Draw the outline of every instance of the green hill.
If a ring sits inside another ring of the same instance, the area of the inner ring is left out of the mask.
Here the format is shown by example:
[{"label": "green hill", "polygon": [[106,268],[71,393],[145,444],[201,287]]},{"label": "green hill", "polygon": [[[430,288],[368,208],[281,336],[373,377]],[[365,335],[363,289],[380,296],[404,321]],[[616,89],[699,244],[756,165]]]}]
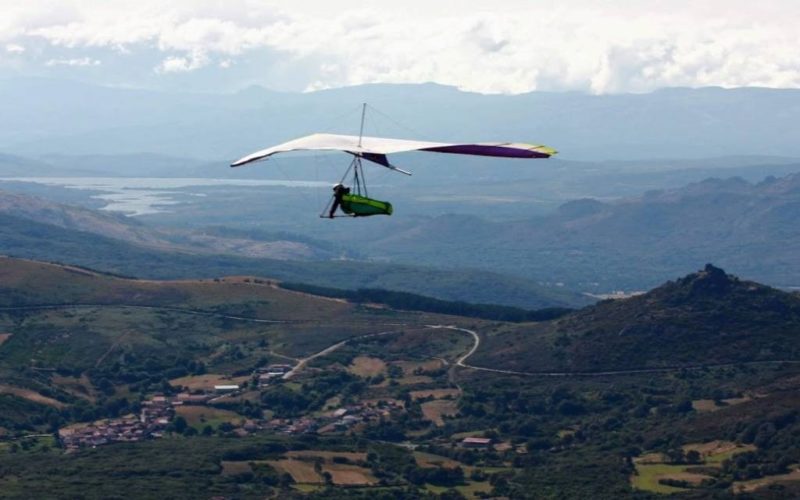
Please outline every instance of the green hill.
[{"label": "green hill", "polygon": [[493,366],[501,361],[507,369],[527,371],[608,371],[782,360],[800,360],[800,300],[798,296],[749,281],[742,280],[708,264],[704,270],[665,284],[645,294],[622,300],[607,300],[554,321],[503,329],[490,335],[473,361],[475,365]]}]

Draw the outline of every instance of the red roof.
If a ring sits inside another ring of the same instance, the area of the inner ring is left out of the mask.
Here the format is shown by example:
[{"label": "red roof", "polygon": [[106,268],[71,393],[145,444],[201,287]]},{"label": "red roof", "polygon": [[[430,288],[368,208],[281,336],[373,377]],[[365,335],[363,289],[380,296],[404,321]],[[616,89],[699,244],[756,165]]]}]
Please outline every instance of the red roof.
[{"label": "red roof", "polygon": [[463,443],[474,444],[489,444],[493,441],[489,438],[467,437],[461,442]]}]

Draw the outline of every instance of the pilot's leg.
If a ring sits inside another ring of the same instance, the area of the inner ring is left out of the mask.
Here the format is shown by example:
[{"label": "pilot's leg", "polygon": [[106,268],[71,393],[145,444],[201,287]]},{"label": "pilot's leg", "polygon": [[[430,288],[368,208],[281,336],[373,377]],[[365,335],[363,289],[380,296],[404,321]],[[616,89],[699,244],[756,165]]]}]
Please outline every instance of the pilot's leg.
[{"label": "pilot's leg", "polygon": [[334,215],[336,211],[339,207],[340,203],[338,199],[334,199],[334,201],[331,207],[329,214],[329,218],[334,218]]}]

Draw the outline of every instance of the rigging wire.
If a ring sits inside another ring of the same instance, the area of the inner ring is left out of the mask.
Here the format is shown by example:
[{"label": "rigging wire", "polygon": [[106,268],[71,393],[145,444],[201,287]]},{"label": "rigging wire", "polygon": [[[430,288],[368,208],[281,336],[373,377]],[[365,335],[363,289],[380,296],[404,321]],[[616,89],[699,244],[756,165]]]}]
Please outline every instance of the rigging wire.
[{"label": "rigging wire", "polygon": [[410,132],[418,139],[422,140],[428,137],[428,135],[401,122],[391,117],[391,116],[370,104],[366,104],[367,108],[390,122],[396,126],[408,132]]}]

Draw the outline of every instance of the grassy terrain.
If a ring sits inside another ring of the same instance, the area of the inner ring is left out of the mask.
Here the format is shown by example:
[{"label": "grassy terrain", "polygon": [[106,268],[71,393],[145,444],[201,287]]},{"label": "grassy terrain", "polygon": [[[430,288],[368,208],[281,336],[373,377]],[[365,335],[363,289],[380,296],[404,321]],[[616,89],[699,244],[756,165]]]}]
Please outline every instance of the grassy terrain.
[{"label": "grassy terrain", "polygon": [[[429,324],[453,324],[478,331],[483,340],[472,362],[502,369],[520,364],[506,344],[519,325],[370,307],[283,290],[244,277],[215,281],[152,282],[123,279],[24,261],[5,260],[6,309],[0,311],[0,331],[13,334],[0,346],[0,384],[14,389],[0,393],[0,495],[13,498],[85,497],[110,498],[122,491],[136,491],[141,498],[191,498],[214,496],[249,498],[308,496],[312,498],[423,498],[427,495],[487,495],[512,498],[644,498],[675,487],[700,497],[731,492],[735,484],[788,499],[795,491],[792,467],[800,461],[797,439],[800,432],[800,364],[736,364],[699,369],[584,377],[517,376],[458,367],[455,362],[473,347],[473,337],[461,331],[425,328]],[[569,344],[545,344],[569,354],[599,344],[588,324],[637,319],[626,304],[635,304],[644,315],[658,313],[662,325],[693,318],[695,330],[708,332],[720,324],[713,309],[733,296],[750,319],[739,317],[740,329],[758,327],[749,342],[730,324],[723,330],[739,351],[760,349],[769,342],[786,341],[793,318],[793,297],[726,278],[722,292],[704,289],[703,277],[695,276],[632,302],[605,303],[563,319],[587,328]],[[199,390],[229,380],[248,385],[244,392],[216,400],[212,406],[181,406],[160,440],[83,448],[65,455],[51,436],[61,426],[140,413],[144,400],[156,394],[175,394],[181,385]],[[272,363],[292,363],[338,344],[338,348],[312,360],[289,380],[276,380],[261,388],[251,382],[251,372]],[[8,308],[12,305],[88,297],[83,307]],[[488,437],[494,444],[486,449],[470,449],[459,444],[467,436]],[[518,346],[532,365],[547,356],[522,341]],[[288,424],[318,423],[317,431],[291,433]],[[719,341],[718,350],[705,349],[706,358],[729,355],[731,347]],[[262,430],[233,429],[245,420],[257,422]],[[695,408],[694,401],[714,401],[714,411]],[[690,339],[675,347],[677,359],[692,346]],[[623,349],[621,341],[605,332],[611,349]],[[618,354],[597,350],[597,359],[613,359]],[[352,418],[348,423],[333,414],[339,408]],[[618,337],[635,344],[644,341],[633,335]],[[167,307],[149,307],[162,298]],[[257,322],[242,317],[282,322]]]}]

